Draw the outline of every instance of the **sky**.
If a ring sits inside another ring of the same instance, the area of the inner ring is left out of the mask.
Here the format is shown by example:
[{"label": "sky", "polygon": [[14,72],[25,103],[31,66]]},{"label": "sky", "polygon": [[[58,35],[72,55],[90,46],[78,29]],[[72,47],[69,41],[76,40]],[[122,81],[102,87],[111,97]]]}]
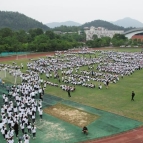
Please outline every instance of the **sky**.
[{"label": "sky", "polygon": [[142,17],[143,11],[143,7],[142,9],[143,4],[143,0],[0,0],[0,10],[3,11],[9,11],[18,12],[41,22],[44,24],[52,22],[57,22],[74,21],[83,24],[87,22],[91,22],[91,21],[100,19],[101,20],[109,21],[114,21],[128,17],[135,19],[143,23],[143,15]]}]

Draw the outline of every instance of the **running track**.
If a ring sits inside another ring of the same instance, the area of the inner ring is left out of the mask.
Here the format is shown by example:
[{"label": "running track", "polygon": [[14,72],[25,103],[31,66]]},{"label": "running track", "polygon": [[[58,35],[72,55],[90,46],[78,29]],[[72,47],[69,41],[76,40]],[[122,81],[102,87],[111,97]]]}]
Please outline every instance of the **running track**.
[{"label": "running track", "polygon": [[127,132],[111,136],[100,139],[90,141],[82,142],[85,143],[143,143],[143,127],[139,127],[141,128],[137,128]]},{"label": "running track", "polygon": [[[81,143],[143,143],[143,127],[139,127],[141,128],[137,128],[133,130],[123,133],[107,137],[99,139],[89,141],[83,142]],[[41,53],[31,54],[27,55],[27,58],[30,58],[28,59],[33,58],[40,57],[48,55],[54,55],[54,52],[49,52],[51,53]],[[10,56],[8,57],[0,57],[0,62],[5,61],[7,61],[16,60],[16,56]]]}]

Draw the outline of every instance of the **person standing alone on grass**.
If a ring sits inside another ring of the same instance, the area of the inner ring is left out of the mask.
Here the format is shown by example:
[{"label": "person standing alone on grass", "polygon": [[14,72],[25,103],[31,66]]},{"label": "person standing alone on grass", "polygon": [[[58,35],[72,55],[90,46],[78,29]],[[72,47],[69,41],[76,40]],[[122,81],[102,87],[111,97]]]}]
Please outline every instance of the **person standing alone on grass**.
[{"label": "person standing alone on grass", "polygon": [[109,81],[107,79],[106,84],[106,90],[109,86]]},{"label": "person standing alone on grass", "polygon": [[68,87],[67,92],[68,92],[68,96],[71,97],[70,91],[70,87]]},{"label": "person standing alone on grass", "polygon": [[131,96],[132,96],[131,101],[134,101],[134,98],[135,94],[133,90]]}]

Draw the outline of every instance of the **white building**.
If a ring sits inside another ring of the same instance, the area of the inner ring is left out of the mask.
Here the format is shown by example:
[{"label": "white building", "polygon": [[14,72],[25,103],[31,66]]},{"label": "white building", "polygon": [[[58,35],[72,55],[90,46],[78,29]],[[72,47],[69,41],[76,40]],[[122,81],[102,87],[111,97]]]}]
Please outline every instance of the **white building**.
[{"label": "white building", "polygon": [[118,30],[109,30],[102,27],[100,27],[96,28],[92,26],[90,28],[86,27],[85,26],[84,30],[86,34],[86,41],[91,40],[93,40],[93,35],[97,35],[98,38],[105,37],[111,37],[111,38],[116,34],[120,34],[124,33],[124,31]]}]

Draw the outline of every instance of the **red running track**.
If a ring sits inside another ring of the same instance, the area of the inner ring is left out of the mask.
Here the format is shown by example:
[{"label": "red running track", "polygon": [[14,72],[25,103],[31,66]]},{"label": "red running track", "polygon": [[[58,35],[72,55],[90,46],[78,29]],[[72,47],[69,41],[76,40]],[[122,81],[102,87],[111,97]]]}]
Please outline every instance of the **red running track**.
[{"label": "red running track", "polygon": [[[50,52],[46,53],[39,53],[27,54],[27,57],[28,59],[33,58],[45,56],[52,55],[54,55],[54,52]],[[16,56],[17,58],[16,54],[15,56],[1,57],[0,58],[0,62],[8,61],[15,60],[16,60]],[[21,58],[19,55],[19,59],[25,58],[23,55],[23,58],[21,54]]]},{"label": "red running track", "polygon": [[82,142],[85,143],[143,143],[143,127],[139,127],[141,128],[137,128],[127,132],[111,136],[103,138],[90,141]]}]

